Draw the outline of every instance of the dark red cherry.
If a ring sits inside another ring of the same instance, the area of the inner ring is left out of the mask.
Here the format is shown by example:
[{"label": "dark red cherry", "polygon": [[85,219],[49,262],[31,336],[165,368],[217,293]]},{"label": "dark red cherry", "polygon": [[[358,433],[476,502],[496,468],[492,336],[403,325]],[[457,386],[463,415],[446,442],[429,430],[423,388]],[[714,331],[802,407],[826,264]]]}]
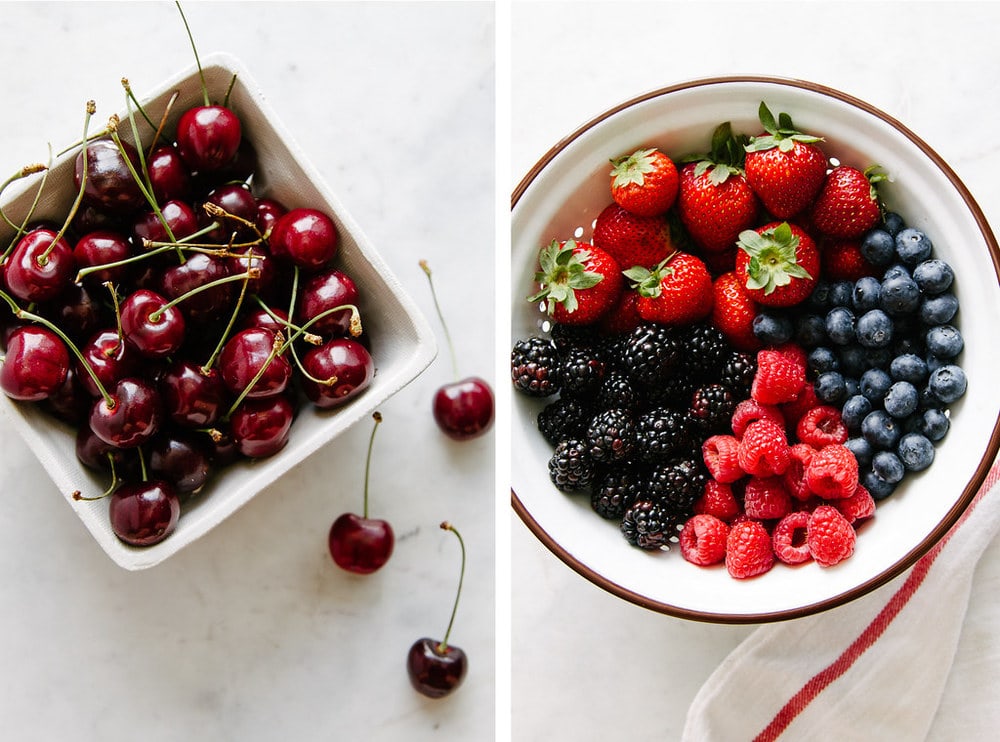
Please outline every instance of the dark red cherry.
[{"label": "dark red cherry", "polygon": [[274,355],[275,347],[282,342],[275,333],[263,328],[251,328],[236,333],[226,341],[218,360],[219,373],[226,388],[235,395],[239,395],[253,382],[253,387],[245,395],[250,398],[269,397],[281,393],[287,386],[292,374],[291,364],[285,355]]},{"label": "dark red cherry", "polygon": [[103,397],[96,400],[91,410],[89,421],[90,427],[99,438],[107,443],[120,448],[133,448],[146,442],[159,430],[162,418],[161,403],[158,393],[150,383],[135,377],[129,377],[119,381],[114,388],[108,390],[112,405]]},{"label": "dark red cherry", "polygon": [[266,311],[259,307],[245,314],[240,323],[240,329],[262,328],[270,331],[274,333],[282,332],[287,335],[288,327],[287,323],[288,319],[287,312],[279,308],[269,308],[270,312]]},{"label": "dark red cherry", "polygon": [[163,218],[163,222],[152,210],[146,211],[136,217],[132,225],[132,236],[137,252],[144,249],[143,240],[148,240],[154,242],[164,242],[171,241],[164,225],[164,221],[170,229],[175,240],[179,240],[196,232],[199,228],[197,217],[191,206],[182,201],[176,200],[164,203],[160,208]]},{"label": "dark red cherry", "polygon": [[83,284],[70,283],[59,295],[38,307],[38,313],[54,323],[75,342],[91,336],[103,322],[103,305],[95,299],[90,290]]},{"label": "dark red cherry", "polygon": [[126,341],[143,356],[151,358],[164,358],[173,354],[182,344],[185,338],[185,321],[177,306],[165,308],[168,302],[163,296],[147,289],[139,289],[128,296],[121,305],[121,325]]},{"label": "dark red cherry", "polygon": [[407,671],[414,689],[427,697],[436,699],[448,695],[462,683],[466,674],[468,664],[465,652],[460,648],[452,645],[442,646],[439,641],[425,637],[420,639],[411,646],[407,656]]},{"label": "dark red cherry", "polygon": [[74,234],[81,235],[100,230],[117,231],[128,230],[124,225],[123,215],[109,212],[97,205],[89,203],[81,203],[71,221],[71,227]]},{"label": "dark red cherry", "polygon": [[[359,304],[359,293],[355,282],[346,274],[339,270],[328,270],[309,278],[301,288],[296,317],[298,323],[303,324],[327,311],[339,306]],[[350,334],[352,310],[345,309],[325,315],[308,327],[309,331],[328,338],[334,336],[346,336]]]},{"label": "dark red cherry", "polygon": [[56,241],[57,231],[42,228],[26,233],[18,242],[6,261],[4,276],[9,292],[18,298],[29,303],[43,302],[55,298],[74,280],[76,269],[71,246],[62,238]]},{"label": "dark red cherry", "polygon": [[329,532],[328,543],[333,561],[341,568],[357,574],[369,574],[378,570],[388,561],[394,549],[394,533],[389,523],[385,520],[362,517],[351,513],[344,513],[335,520]]},{"label": "dark red cherry", "polygon": [[282,216],[287,213],[287,209],[279,202],[273,199],[267,198],[260,198],[257,203],[257,211],[256,224],[258,229],[262,235],[267,233],[269,229],[272,229],[275,222]]},{"label": "dark red cherry", "polygon": [[44,327],[35,325],[22,325],[15,328],[8,337],[6,354],[0,369],[0,386],[9,398],[25,401],[40,401],[60,389],[65,381],[70,362],[68,348],[54,332]]},{"label": "dark red cherry", "polygon": [[308,399],[316,406],[324,409],[339,406],[360,393],[369,386],[374,376],[374,363],[370,354],[362,344],[354,340],[346,338],[334,338],[321,346],[310,349],[301,359],[306,372],[316,379],[334,381],[322,384],[307,378],[302,378],[302,388]]},{"label": "dark red cherry", "polygon": [[[101,138],[90,141],[86,149],[86,180],[84,188],[84,200],[109,212],[120,213],[133,211],[145,202],[142,194],[117,144],[110,138]],[[135,172],[140,174],[141,170],[136,149],[126,142],[122,142],[122,146]],[[84,171],[84,157],[82,149],[75,162],[74,181],[76,188],[80,189]]]},{"label": "dark red cherry", "polygon": [[221,418],[227,398],[226,389],[217,370],[213,369],[206,372],[202,367],[192,361],[180,359],[173,362],[165,371],[160,379],[160,388],[165,412],[169,419],[176,424],[187,428],[203,428],[212,426]]},{"label": "dark red cherry", "polygon": [[[218,187],[211,192],[204,202],[219,207],[229,214],[256,225],[257,215],[257,206],[256,199],[246,184],[230,183]],[[253,229],[234,220],[223,217],[212,217],[202,208],[198,216],[201,227],[207,226],[213,221],[219,222],[220,226],[206,234],[206,240],[226,245],[230,242],[243,242],[256,237]]]},{"label": "dark red cherry", "polygon": [[[229,268],[223,260],[203,253],[192,253],[186,257],[185,262],[173,264],[163,269],[160,275],[159,288],[162,295],[169,300],[173,300],[209,283],[230,276]],[[177,305],[188,321],[195,324],[213,321],[230,310],[237,284],[233,283],[222,283],[192,294]]]},{"label": "dark red cherry", "polygon": [[173,144],[165,144],[155,148],[147,160],[147,171],[154,195],[159,205],[172,200],[188,200],[191,194],[192,182],[190,170]]},{"label": "dark red cherry", "polygon": [[491,388],[482,378],[470,377],[459,381],[443,385],[437,390],[433,402],[433,412],[435,420],[442,431],[454,440],[465,440],[483,435],[491,426],[494,418],[494,396]]},{"label": "dark red cherry", "polygon": [[185,163],[194,171],[213,171],[221,169],[232,161],[236,154],[242,138],[242,128],[238,116],[231,110],[226,107],[215,105],[193,107],[184,112],[177,124],[176,137],[178,150]]},{"label": "dark red cherry", "polygon": [[147,448],[149,472],[155,478],[167,481],[179,495],[196,492],[202,488],[208,480],[210,471],[208,452],[195,437],[195,433],[176,431],[162,432],[152,438]]},{"label": "dark red cherry", "polygon": [[109,515],[112,530],[121,541],[134,546],[150,546],[165,540],[176,528],[180,513],[179,498],[169,483],[159,480],[123,484],[110,496]]},{"label": "dark red cherry", "polygon": [[[78,270],[124,260],[131,256],[132,248],[128,239],[120,232],[109,230],[98,230],[87,233],[79,239],[72,251]],[[128,266],[116,266],[95,271],[84,276],[83,281],[86,285],[96,286],[108,281],[115,283],[121,283],[128,273]]]},{"label": "dark red cherry", "polygon": [[243,257],[227,259],[227,265],[231,274],[235,275],[247,273],[248,268],[253,268],[260,273],[248,281],[247,294],[257,294],[263,297],[270,297],[275,294],[278,274],[274,258],[260,245],[247,248],[240,253]]},{"label": "dark red cherry", "polygon": [[310,208],[296,208],[289,211],[277,220],[273,228],[270,240],[270,250],[274,256],[291,262],[306,270],[317,271],[326,266],[337,254],[339,243],[339,236],[336,226],[330,217],[324,213]]},{"label": "dark red cherry", "polygon": [[66,378],[61,386],[49,394],[42,404],[47,411],[59,419],[75,427],[87,428],[87,419],[93,399],[81,389],[75,369],[71,366],[67,371]]},{"label": "dark red cherry", "polygon": [[291,425],[294,417],[294,409],[290,401],[283,394],[264,398],[248,398],[243,400],[230,417],[230,433],[241,455],[250,458],[263,458],[277,453],[287,444]]},{"label": "dark red cherry", "polygon": [[[106,329],[98,332],[84,345],[80,347],[80,353],[98,378],[105,389],[113,388],[121,379],[134,375],[138,370],[138,360],[135,352],[119,336],[116,329]],[[101,392],[91,375],[81,366],[78,358],[76,365],[81,387],[93,397],[101,396]]]}]

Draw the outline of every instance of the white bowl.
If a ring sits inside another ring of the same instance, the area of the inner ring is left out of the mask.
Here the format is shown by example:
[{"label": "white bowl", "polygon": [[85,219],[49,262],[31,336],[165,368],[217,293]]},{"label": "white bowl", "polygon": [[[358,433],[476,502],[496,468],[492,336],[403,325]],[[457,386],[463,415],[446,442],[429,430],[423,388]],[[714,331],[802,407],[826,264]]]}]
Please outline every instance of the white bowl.
[{"label": "white bowl", "polygon": [[963,309],[958,320],[967,344],[959,361],[969,376],[968,394],[952,407],[952,429],[938,447],[934,464],[920,475],[910,475],[891,497],[879,503],[875,517],[861,526],[854,556],[830,569],[811,563],[792,568],[780,563],[763,576],[743,581],[731,578],[724,568],[701,568],[686,562],[676,550],[652,555],[627,545],[615,524],[601,519],[590,509],[589,498],[562,494],[549,481],[546,465],[552,450],[536,429],[535,416],[545,403],[514,394],[512,417],[512,500],[514,509],[537,537],[560,559],[600,587],[646,608],[681,617],[714,622],[745,623],[786,619],[821,611],[857,598],[901,573],[924,553],[953,525],[981,484],[1000,446],[1000,387],[993,378],[1000,363],[1000,345],[993,312],[1000,303],[1000,248],[982,212],[954,172],[927,144],[898,121],[862,101],[832,89],[802,81],[759,77],[728,77],[693,81],[650,92],[613,108],[576,130],[551,149],[522,180],[512,197],[512,337],[516,339],[538,333],[543,316],[524,299],[530,293],[539,245],[575,236],[588,240],[595,217],[610,202],[608,158],[652,145],[676,156],[709,150],[711,132],[718,123],[731,120],[735,131],[755,135],[760,129],[756,111],[763,100],[774,113],[789,112],[798,129],[825,136],[824,151],[844,163],[862,166],[879,163],[893,180],[879,186],[887,206],[930,235],[938,256],[950,262],[956,273],[956,291]]},{"label": "white bowl", "polygon": [[[288,207],[312,207],[330,214],[337,225],[341,240],[336,264],[356,281],[362,298],[362,319],[371,340],[376,372],[370,387],[336,411],[319,411],[305,403],[293,424],[289,442],[280,453],[265,459],[237,464],[217,474],[183,513],[174,533],[157,545],[143,548],[131,547],[118,540],[109,526],[107,501],[84,502],[72,499],[74,489],[91,496],[102,492],[108,483],[80,465],[75,455],[74,431],[30,404],[16,403],[3,396],[2,408],[98,543],[118,565],[131,570],[147,568],[159,563],[208,532],[288,470],[325,445],[357,421],[368,418],[376,408],[420,374],[436,356],[436,344],[431,327],[357,225],[293,141],[242,64],[231,55],[215,53],[201,60],[209,90],[220,97],[236,74],[229,105],[240,115],[244,135],[254,144],[260,164],[254,176],[255,192],[275,198]],[[172,109],[173,121],[188,107],[202,103],[198,73],[193,67],[162,83],[150,96],[140,98],[150,117],[157,121],[174,90],[180,94]],[[55,160],[37,216],[61,223],[75,193],[71,182],[75,150]],[[37,180],[8,190],[4,203],[5,212],[18,217],[27,212]],[[129,140],[131,130],[122,110],[122,135]]]}]

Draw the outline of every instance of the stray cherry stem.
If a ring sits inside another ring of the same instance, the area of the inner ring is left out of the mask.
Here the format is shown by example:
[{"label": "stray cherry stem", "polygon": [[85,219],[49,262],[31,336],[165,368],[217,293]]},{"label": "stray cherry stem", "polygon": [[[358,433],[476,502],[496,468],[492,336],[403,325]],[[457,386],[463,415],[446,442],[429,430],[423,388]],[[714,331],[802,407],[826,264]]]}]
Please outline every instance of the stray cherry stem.
[{"label": "stray cherry stem", "polygon": [[382,421],[382,416],[380,412],[376,411],[372,415],[374,422],[369,440],[365,469],[364,481],[363,508],[363,518],[368,519],[368,503],[369,481],[370,466],[372,457],[373,444],[377,428]]},{"label": "stray cherry stem", "polygon": [[442,311],[437,296],[432,278],[432,273],[426,260],[420,260],[419,265],[427,277],[430,287],[432,297],[436,311],[443,328],[449,350],[453,373],[456,380],[459,379],[458,365],[453,343]]},{"label": "stray cherry stem", "polygon": [[454,603],[446,632],[443,639],[437,646],[437,652],[442,655],[447,651],[448,642],[457,610],[463,584],[466,561],[466,552],[463,538],[457,529],[450,522],[446,521],[440,524],[440,529],[450,531],[458,538],[461,549],[461,567],[459,580]]},{"label": "stray cherry stem", "polygon": [[180,3],[181,2],[175,2],[177,8],[181,16],[183,24],[187,33],[195,58],[200,78],[205,106],[209,106],[210,102],[204,75],[201,65],[196,46],[189,26]]},{"label": "stray cherry stem", "polygon": [[[44,252],[35,259],[39,265],[45,265],[51,252],[66,233],[82,202],[87,183],[87,175],[88,163],[86,146],[82,150],[83,163],[80,186],[77,195],[61,228]],[[96,111],[96,103],[91,99],[86,105],[84,129],[84,139],[86,139],[91,117]]]}]

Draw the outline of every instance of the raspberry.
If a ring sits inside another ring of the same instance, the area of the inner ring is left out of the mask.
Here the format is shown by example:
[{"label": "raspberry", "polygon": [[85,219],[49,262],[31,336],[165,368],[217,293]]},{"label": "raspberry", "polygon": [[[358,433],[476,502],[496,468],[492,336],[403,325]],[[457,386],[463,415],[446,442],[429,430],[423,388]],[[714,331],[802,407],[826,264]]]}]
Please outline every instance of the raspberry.
[{"label": "raspberry", "polygon": [[774,477],[751,477],[746,486],[744,496],[744,511],[748,517],[762,520],[779,519],[791,512],[791,498],[785,487],[781,477]]},{"label": "raspberry", "polygon": [[774,564],[775,558],[770,535],[761,522],[749,518],[745,518],[731,525],[726,542],[725,564],[730,575],[738,579],[746,579],[768,572]]},{"label": "raspberry", "polygon": [[791,401],[781,404],[779,408],[784,416],[787,425],[791,427],[796,426],[804,414],[810,410],[822,404],[815,392],[814,384],[806,383],[796,398]]},{"label": "raspberry", "polygon": [[875,514],[875,500],[865,487],[859,484],[854,493],[850,497],[834,500],[831,504],[837,508],[852,525]]},{"label": "raspberry", "polygon": [[774,405],[792,401],[798,396],[806,382],[804,355],[800,364],[797,357],[789,351],[769,350],[760,350],[757,357],[758,367],[751,390],[751,398],[761,403]]},{"label": "raspberry", "polygon": [[808,525],[810,520],[810,513],[805,511],[797,511],[788,514],[780,520],[773,530],[772,541],[775,554],[782,562],[789,564],[799,564],[809,560],[811,556],[807,542]]},{"label": "raspberry", "polygon": [[784,428],[770,420],[760,420],[748,426],[740,442],[738,453],[738,459],[741,469],[748,474],[764,477],[783,474],[789,465],[789,448]]},{"label": "raspberry", "polygon": [[826,567],[834,565],[847,558],[853,553],[856,540],[856,533],[853,527],[836,507],[829,505],[820,505],[810,515],[807,533],[807,545],[810,553],[815,561],[822,566]]},{"label": "raspberry", "polygon": [[784,474],[784,480],[787,491],[797,500],[806,502],[812,494],[805,477],[805,473],[808,465],[815,453],[815,449],[805,443],[797,443],[789,447],[789,454],[790,458],[789,465]]},{"label": "raspberry", "polygon": [[738,459],[739,442],[735,437],[727,435],[716,435],[708,438],[702,445],[702,451],[704,462],[713,479],[721,483],[732,483],[743,477],[744,473],[739,464]]},{"label": "raspberry", "polygon": [[848,430],[841,417],[839,410],[829,405],[821,405],[811,409],[802,416],[797,425],[796,430],[798,440],[818,449],[830,444],[844,444],[848,438]]},{"label": "raspberry", "polygon": [[720,519],[708,514],[698,514],[693,516],[686,522],[679,535],[679,544],[681,553],[686,560],[701,567],[721,563],[726,558],[726,547],[729,527]]},{"label": "raspberry", "polygon": [[792,342],[788,342],[772,349],[787,360],[801,367],[805,370],[807,363],[807,352],[799,345]]},{"label": "raspberry", "polygon": [[825,499],[840,499],[853,495],[858,485],[858,463],[852,452],[842,444],[830,444],[815,453],[811,459],[805,473],[806,483],[811,492]]},{"label": "raspberry", "polygon": [[784,427],[785,420],[779,408],[775,406],[762,404],[752,399],[746,399],[737,404],[732,416],[731,425],[734,435],[738,438],[742,437],[748,425],[762,419],[768,419]]},{"label": "raspberry", "polygon": [[741,511],[740,506],[734,494],[730,485],[713,480],[709,480],[706,484],[702,496],[693,504],[693,513],[711,515],[725,522],[730,522],[739,515]]}]

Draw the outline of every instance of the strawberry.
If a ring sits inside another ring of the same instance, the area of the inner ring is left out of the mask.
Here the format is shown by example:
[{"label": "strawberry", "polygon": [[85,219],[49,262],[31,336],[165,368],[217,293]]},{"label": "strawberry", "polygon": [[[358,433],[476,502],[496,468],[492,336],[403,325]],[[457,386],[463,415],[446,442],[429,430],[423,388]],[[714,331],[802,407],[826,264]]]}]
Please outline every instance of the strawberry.
[{"label": "strawberry", "polygon": [[624,289],[621,293],[615,306],[601,318],[599,324],[602,332],[613,335],[629,333],[645,321],[639,314],[637,307],[639,295],[635,290]]},{"label": "strawberry", "polygon": [[810,217],[815,228],[826,235],[845,239],[858,238],[875,226],[882,219],[876,183],[887,179],[887,175],[879,171],[879,166],[872,166],[863,171],[849,166],[839,165],[829,172],[812,206]]},{"label": "strawberry", "polygon": [[740,234],[739,247],[736,263],[736,272],[749,296],[756,302],[767,306],[786,307],[800,303],[809,296],[819,275],[820,259],[818,250],[812,238],[801,228],[786,222],[773,222],[753,230],[746,230]]},{"label": "strawberry", "polygon": [[655,148],[638,150],[630,155],[612,160],[613,168],[611,172],[611,194],[615,202],[632,213],[642,216],[654,216],[663,214],[670,209],[676,198],[678,190],[678,175],[676,167],[670,158]]},{"label": "strawberry", "polygon": [[617,304],[623,283],[620,268],[615,260],[605,252],[589,244],[571,239],[563,242],[553,241],[539,251],[539,270],[534,276],[541,289],[527,300],[535,303],[544,300],[548,314],[557,323],[578,325],[595,323]]},{"label": "strawberry", "polygon": [[684,325],[706,317],[712,311],[713,297],[711,276],[701,260],[689,253],[675,252],[651,270],[637,266],[624,271],[625,276],[632,280],[639,293],[636,309],[645,320],[670,325]]},{"label": "strawberry", "polygon": [[766,132],[751,139],[746,146],[745,171],[748,183],[766,208],[775,218],[786,219],[806,210],[814,200],[825,178],[828,165],[826,156],[815,143],[823,141],[820,137],[804,134],[796,130],[789,115],[781,112],[777,122],[763,101],[759,108],[759,119]]},{"label": "strawberry", "polygon": [[747,182],[742,170],[744,141],[733,136],[730,124],[726,122],[718,127],[713,134],[711,153],[701,156],[683,167],[681,171],[677,207],[680,218],[694,243],[708,253],[719,253],[733,247],[740,232],[756,223],[760,203]]},{"label": "strawberry", "polygon": [[609,253],[622,268],[629,268],[633,266],[652,267],[663,261],[674,249],[671,237],[670,225],[665,215],[647,216],[640,216],[623,208],[616,203],[611,203],[597,216],[591,240],[593,245]]},{"label": "strawberry", "polygon": [[743,288],[734,270],[718,276],[713,283],[714,298],[711,322],[724,336],[729,343],[739,350],[757,350],[761,345],[753,331],[753,321],[757,311],[756,305]]},{"label": "strawberry", "polygon": [[820,244],[821,267],[821,274],[830,281],[841,281],[848,280],[853,282],[865,276],[878,276],[881,272],[861,254],[859,241],[851,239],[827,241]]}]

